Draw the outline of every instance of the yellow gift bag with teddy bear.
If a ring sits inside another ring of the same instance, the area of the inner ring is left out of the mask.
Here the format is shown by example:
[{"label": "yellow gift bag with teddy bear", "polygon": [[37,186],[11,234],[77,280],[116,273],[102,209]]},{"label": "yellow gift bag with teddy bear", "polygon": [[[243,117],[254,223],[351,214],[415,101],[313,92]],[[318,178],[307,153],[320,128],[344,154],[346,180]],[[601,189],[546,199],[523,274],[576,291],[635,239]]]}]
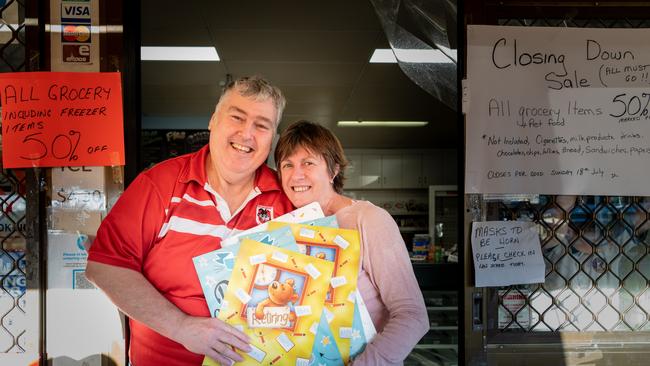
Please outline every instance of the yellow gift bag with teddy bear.
[{"label": "yellow gift bag with teddy bear", "polygon": [[324,306],[335,264],[326,260],[247,239],[243,239],[218,318],[241,330],[250,336],[252,351],[243,355],[245,359],[240,365],[308,365],[317,328]]}]

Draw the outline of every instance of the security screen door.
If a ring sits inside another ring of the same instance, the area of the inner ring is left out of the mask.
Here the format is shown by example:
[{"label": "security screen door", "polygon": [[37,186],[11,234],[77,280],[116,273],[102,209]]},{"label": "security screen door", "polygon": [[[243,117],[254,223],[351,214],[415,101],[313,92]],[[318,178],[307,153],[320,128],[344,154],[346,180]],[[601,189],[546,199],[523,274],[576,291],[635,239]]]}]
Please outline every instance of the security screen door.
[{"label": "security screen door", "polygon": [[[44,179],[42,170],[34,169],[22,170],[5,169],[0,161],[0,365],[26,365],[38,362],[42,354],[41,282],[40,270],[41,232],[39,216],[44,212],[42,206],[44,192],[37,182]],[[0,72],[38,71],[40,61],[37,20],[38,9],[34,0],[0,0]]]},{"label": "security screen door", "polygon": [[[531,194],[527,195],[466,195],[465,235],[468,239],[471,221],[514,220],[535,222],[539,232],[545,267],[545,283],[482,289],[470,287],[473,280],[472,261],[466,257],[465,324],[466,364],[473,365],[572,365],[646,364],[650,356],[650,218],[650,197],[602,196],[564,196]],[[528,5],[518,2],[473,1],[466,6],[467,18],[479,24],[496,24],[506,26],[584,27],[591,28],[650,28],[650,19],[638,19],[649,10],[647,3],[633,2],[617,7],[598,8],[592,3],[572,2],[572,8],[560,2]],[[471,254],[471,243],[466,238],[465,253]]]}]

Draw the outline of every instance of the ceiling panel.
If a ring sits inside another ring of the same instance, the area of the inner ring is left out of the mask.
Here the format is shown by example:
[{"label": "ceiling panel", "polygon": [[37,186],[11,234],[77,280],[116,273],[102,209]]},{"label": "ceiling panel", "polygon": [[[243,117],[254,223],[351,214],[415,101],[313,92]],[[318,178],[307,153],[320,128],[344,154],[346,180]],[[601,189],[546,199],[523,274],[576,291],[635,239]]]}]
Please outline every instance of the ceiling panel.
[{"label": "ceiling panel", "polygon": [[207,10],[201,13],[209,19],[210,26],[215,29],[242,29],[287,30],[295,31],[306,30],[340,30],[345,31],[368,30],[380,30],[381,27],[370,1],[358,0],[330,0],[321,2],[298,0],[268,1],[263,0],[227,1],[201,0]]},{"label": "ceiling panel", "polygon": [[282,85],[282,91],[286,98],[292,101],[292,103],[343,103],[348,97],[353,85],[335,85],[324,87],[321,85],[286,85]]},{"label": "ceiling panel", "polygon": [[400,89],[375,88],[364,86],[360,86],[352,95],[342,112],[345,116],[354,117],[355,112],[359,115],[354,119],[365,119],[369,120],[384,119],[406,119],[423,118],[428,121],[434,110],[438,110],[444,106],[424,92]]},{"label": "ceiling panel", "polygon": [[[143,85],[157,85],[161,87],[172,88],[179,85],[204,85],[209,84],[218,85],[219,82],[225,80],[226,71],[222,63],[214,62],[173,62],[165,61],[161,62],[155,61],[143,61],[141,67],[141,76]],[[166,91],[163,88],[162,92]],[[144,94],[143,97],[148,97]]]},{"label": "ceiling panel", "polygon": [[186,1],[181,3],[177,1],[163,0],[158,1],[142,0],[141,3],[141,20],[140,18],[142,44],[146,46],[155,46],[210,45],[212,41],[207,30],[205,22],[198,16],[205,7],[205,1]]},{"label": "ceiling panel", "polygon": [[364,64],[336,63],[277,63],[255,62],[233,62],[228,64],[228,69],[230,73],[236,76],[255,74],[259,74],[269,79],[280,86],[350,86],[354,84]]},{"label": "ceiling panel", "polygon": [[[397,64],[368,64],[373,49],[389,47],[370,0],[316,2],[299,0],[283,1],[225,1],[199,0],[182,2],[142,0],[142,45],[167,45],[172,46],[215,45],[222,60],[218,62],[142,62],[142,111],[151,120],[173,121],[176,117],[180,124],[209,118],[223,83],[229,74],[233,77],[255,74],[263,75],[282,89],[288,101],[280,129],[299,119],[307,119],[331,127],[346,148],[413,148],[450,147],[456,140],[456,114],[418,87],[402,72]],[[429,126],[421,128],[337,128],[336,120],[359,119],[407,119],[432,121]]]},{"label": "ceiling panel", "polygon": [[379,31],[360,32],[356,31],[320,31],[232,30],[218,31],[214,33],[215,43],[219,54],[228,62],[248,61],[281,62],[295,62],[338,63],[365,63],[370,57],[374,49],[373,45],[377,39],[381,40],[384,34]]},{"label": "ceiling panel", "polygon": [[142,85],[142,93],[147,95],[147,99],[170,99],[181,98],[185,99],[206,98],[216,98],[220,95],[220,90],[219,86],[213,83],[207,84],[177,85],[172,88],[162,88],[157,85]]},{"label": "ceiling panel", "polygon": [[413,89],[414,83],[405,75],[397,64],[389,63],[367,63],[359,77],[359,83],[363,85],[374,86],[382,86],[396,88]]},{"label": "ceiling panel", "polygon": [[[215,103],[212,99],[188,99],[190,98],[182,100],[168,99],[149,99],[142,102],[142,112],[144,117],[178,117],[179,119],[179,128],[184,128],[180,123],[182,122],[183,118],[200,116],[209,119],[213,111]],[[179,102],[183,107],[178,106]]]}]

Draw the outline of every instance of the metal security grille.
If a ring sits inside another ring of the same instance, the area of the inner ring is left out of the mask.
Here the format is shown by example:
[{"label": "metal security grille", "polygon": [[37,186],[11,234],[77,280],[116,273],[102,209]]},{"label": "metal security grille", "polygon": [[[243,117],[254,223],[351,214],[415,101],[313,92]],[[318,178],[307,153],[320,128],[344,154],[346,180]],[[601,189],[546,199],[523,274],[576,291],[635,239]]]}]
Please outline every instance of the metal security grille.
[{"label": "metal security grille", "polygon": [[25,7],[22,1],[10,0],[0,0],[0,36],[0,72],[6,72],[25,71],[26,61],[26,35],[25,12]]},{"label": "metal security grille", "polygon": [[25,196],[25,179],[22,172],[16,172],[3,169],[0,173],[0,290],[0,330],[0,352],[7,353],[25,352],[21,338],[25,332],[26,303],[25,298],[26,289],[25,256],[26,249],[25,220],[26,203]]},{"label": "metal security grille", "polygon": [[[23,353],[27,351],[25,343],[26,335],[27,314],[26,291],[27,287],[26,266],[26,199],[26,181],[24,172],[2,169],[0,171],[0,353]],[[26,62],[25,7],[23,2],[11,0],[0,0],[0,72],[26,71]]]},{"label": "metal security grille", "polygon": [[[502,201],[487,204],[489,219],[531,221],[538,223],[546,271],[546,280],[543,285],[513,286],[499,290],[499,321],[501,329],[539,331],[634,331],[650,329],[649,317],[650,309],[650,291],[648,284],[650,277],[650,257],[648,249],[650,222],[650,198],[642,197],[584,196],[541,196],[533,201],[510,203]],[[524,306],[512,308],[517,299],[526,299]]]},{"label": "metal security grille", "polygon": [[[495,201],[487,202],[485,206],[488,220],[510,220],[531,221],[538,224],[546,270],[545,283],[541,285],[510,286],[497,289],[490,296],[498,312],[490,317],[497,320],[492,329],[501,332],[536,332],[579,331],[599,332],[606,331],[650,331],[650,257],[648,247],[650,243],[650,197],[592,196],[533,196],[521,201],[521,196],[510,200],[505,196]],[[525,19],[498,19],[498,25],[610,28],[650,28],[650,19]]]}]

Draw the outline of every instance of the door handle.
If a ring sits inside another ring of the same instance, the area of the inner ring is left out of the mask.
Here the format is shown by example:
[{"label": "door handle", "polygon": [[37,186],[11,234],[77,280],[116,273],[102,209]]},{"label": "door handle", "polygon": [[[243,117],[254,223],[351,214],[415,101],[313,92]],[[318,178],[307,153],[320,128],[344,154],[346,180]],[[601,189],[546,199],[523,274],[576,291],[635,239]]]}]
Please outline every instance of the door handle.
[{"label": "door handle", "polygon": [[472,298],[472,327],[473,331],[482,331],[484,327],[483,314],[483,296],[481,292],[474,292]]}]

